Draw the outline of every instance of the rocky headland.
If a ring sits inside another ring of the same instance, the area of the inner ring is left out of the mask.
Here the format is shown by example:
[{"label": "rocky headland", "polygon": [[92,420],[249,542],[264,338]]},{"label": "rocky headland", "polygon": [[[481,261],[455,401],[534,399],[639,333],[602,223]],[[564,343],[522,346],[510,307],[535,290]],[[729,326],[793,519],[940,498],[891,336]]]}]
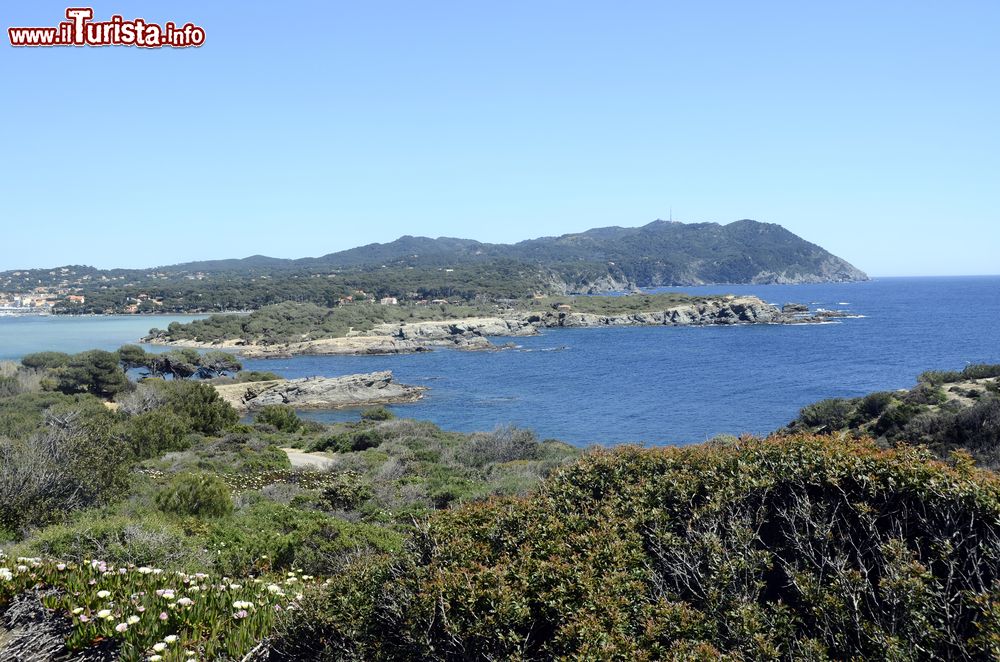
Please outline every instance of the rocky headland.
[{"label": "rocky headland", "polygon": [[211,342],[184,340],[174,341],[160,337],[147,337],[142,341],[153,344],[204,349],[224,349],[234,351],[248,358],[266,358],[297,355],[382,355],[418,352],[441,348],[472,350],[499,349],[489,338],[531,336],[546,328],[579,328],[621,326],[696,326],[754,324],[806,324],[828,322],[831,318],[849,316],[841,311],[811,311],[805,304],[789,304],[779,307],[752,296],[730,296],[693,301],[661,310],[608,314],[574,311],[570,305],[535,311],[513,310],[498,316],[445,320],[379,324],[370,330],[349,332],[345,337],[327,338],[268,344],[233,339]]}]

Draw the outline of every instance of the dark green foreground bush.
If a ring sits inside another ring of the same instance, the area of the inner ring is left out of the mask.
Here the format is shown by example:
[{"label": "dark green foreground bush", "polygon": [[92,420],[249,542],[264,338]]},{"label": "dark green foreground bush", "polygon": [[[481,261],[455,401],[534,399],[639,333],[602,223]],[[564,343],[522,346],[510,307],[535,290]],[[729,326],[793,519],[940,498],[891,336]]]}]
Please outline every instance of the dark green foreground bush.
[{"label": "dark green foreground bush", "polygon": [[628,447],[591,454],[548,479],[536,496],[492,500],[440,513],[414,530],[406,554],[360,558],[308,600],[306,611],[287,623],[276,643],[280,659],[608,659],[869,660],[996,659],[1000,651],[1000,481],[994,474],[975,470],[965,456],[946,466],[919,448],[878,449],[873,442],[799,436],[681,448],[643,449]]}]

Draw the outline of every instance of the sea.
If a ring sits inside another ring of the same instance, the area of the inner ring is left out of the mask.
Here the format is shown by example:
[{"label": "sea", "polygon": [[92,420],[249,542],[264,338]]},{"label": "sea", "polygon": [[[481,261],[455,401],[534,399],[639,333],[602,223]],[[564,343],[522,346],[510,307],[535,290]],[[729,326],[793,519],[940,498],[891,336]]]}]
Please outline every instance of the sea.
[{"label": "sea", "polygon": [[[532,429],[542,438],[558,439],[578,445],[634,443],[649,445],[699,443],[721,434],[766,434],[790,422],[804,405],[826,398],[860,396],[873,391],[911,388],[920,372],[932,369],[958,369],[973,363],[1000,363],[1000,278],[996,277],[879,278],[868,282],[803,285],[732,285],[662,288],[696,294],[723,293],[752,294],[772,303],[801,302],[816,308],[848,311],[852,317],[814,325],[752,325],[697,327],[632,327],[547,330],[535,337],[494,339],[498,343],[515,342],[515,348],[483,352],[447,350],[396,356],[300,357],[243,361],[246,369],[270,370],[288,378],[391,370],[398,382],[427,386],[426,396],[418,402],[390,407],[400,416],[433,421],[445,429],[472,432],[510,424]],[[193,318],[184,316],[112,316],[108,317],[0,317],[0,360],[15,360],[29,352],[47,350],[74,352],[92,348],[114,349],[145,334],[151,328]],[[357,410],[302,412],[305,417],[325,421],[357,419]]]}]

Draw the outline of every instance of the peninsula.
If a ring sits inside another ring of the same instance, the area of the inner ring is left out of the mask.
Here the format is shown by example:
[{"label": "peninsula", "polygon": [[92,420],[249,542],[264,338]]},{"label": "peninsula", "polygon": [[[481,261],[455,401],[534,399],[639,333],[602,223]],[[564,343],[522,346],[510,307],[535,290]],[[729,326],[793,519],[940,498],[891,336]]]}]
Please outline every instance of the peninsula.
[{"label": "peninsula", "polygon": [[391,354],[426,351],[441,347],[475,350],[498,348],[489,338],[536,335],[540,329],[636,326],[698,326],[748,324],[791,324],[820,323],[848,315],[842,311],[813,311],[801,304],[789,304],[780,308],[753,296],[724,295],[695,297],[678,293],[619,296],[549,297],[507,302],[502,305],[453,306],[446,304],[431,306],[382,306],[360,302],[326,309],[310,304],[287,303],[264,308],[249,315],[217,315],[185,324],[173,323],[165,330],[154,329],[141,341],[152,344],[205,349],[226,349],[250,358],[298,355],[346,355]]}]

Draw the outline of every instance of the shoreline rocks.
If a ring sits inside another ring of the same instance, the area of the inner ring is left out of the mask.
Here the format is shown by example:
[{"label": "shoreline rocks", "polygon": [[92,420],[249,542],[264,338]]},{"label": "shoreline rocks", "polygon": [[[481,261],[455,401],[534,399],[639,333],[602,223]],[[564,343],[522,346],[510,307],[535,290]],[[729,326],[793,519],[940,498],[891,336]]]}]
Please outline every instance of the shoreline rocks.
[{"label": "shoreline rocks", "polygon": [[213,385],[219,395],[237,410],[243,412],[256,410],[268,405],[283,404],[299,409],[329,409],[362,407],[413,402],[422,397],[427,388],[396,383],[390,370],[370,373],[346,375],[339,377],[312,377],[284,380]]}]

